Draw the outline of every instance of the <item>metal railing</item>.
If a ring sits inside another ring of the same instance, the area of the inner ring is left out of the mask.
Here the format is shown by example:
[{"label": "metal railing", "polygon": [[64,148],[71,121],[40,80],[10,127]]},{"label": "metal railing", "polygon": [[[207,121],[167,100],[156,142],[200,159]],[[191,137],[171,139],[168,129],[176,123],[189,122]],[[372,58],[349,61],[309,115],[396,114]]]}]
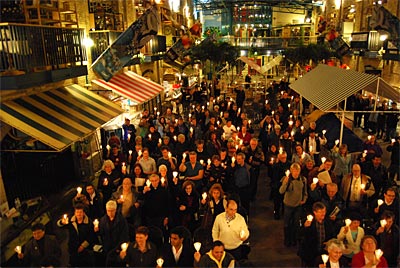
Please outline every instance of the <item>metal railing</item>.
[{"label": "metal railing", "polygon": [[308,44],[312,44],[317,43],[317,36],[299,36],[286,38],[280,37],[259,37],[243,38],[231,36],[223,36],[220,40],[230,44],[237,47],[248,48],[259,48],[274,49],[294,47],[303,46],[301,45],[307,46]]},{"label": "metal railing", "polygon": [[27,73],[42,70],[54,70],[78,66],[86,64],[87,58],[86,51],[82,45],[82,41],[84,36],[84,30],[76,28],[62,28],[37,25],[16,24],[8,23],[0,23],[0,71],[3,72],[9,70],[19,70]]}]

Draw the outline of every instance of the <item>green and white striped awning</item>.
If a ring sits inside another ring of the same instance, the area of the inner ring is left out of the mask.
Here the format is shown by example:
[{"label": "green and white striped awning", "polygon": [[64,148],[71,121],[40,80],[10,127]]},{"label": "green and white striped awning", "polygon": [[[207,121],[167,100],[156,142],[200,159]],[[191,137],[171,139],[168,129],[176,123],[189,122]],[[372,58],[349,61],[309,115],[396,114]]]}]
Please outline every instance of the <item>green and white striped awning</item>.
[{"label": "green and white striped awning", "polygon": [[314,69],[290,85],[290,87],[301,95],[321,110],[324,111],[328,111],[345,99],[361,90],[367,90],[374,94],[376,93],[378,86],[378,96],[386,97],[393,100],[397,100],[399,96],[398,92],[380,78],[374,75],[362,73],[351,70],[347,70],[322,64],[320,64]]},{"label": "green and white striped awning", "polygon": [[57,151],[61,151],[65,149],[74,142],[79,140],[87,136],[106,123],[123,112],[119,106],[96,94],[78,85],[74,84],[73,85],[19,98],[1,103],[0,110],[0,120],[49,146]]}]

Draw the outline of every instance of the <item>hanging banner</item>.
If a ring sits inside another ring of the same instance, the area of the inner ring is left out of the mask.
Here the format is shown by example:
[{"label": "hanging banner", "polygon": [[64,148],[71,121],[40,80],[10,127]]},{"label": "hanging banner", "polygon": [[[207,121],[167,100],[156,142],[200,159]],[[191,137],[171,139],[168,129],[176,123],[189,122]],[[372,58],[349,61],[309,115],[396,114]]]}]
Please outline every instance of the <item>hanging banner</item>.
[{"label": "hanging banner", "polygon": [[154,5],[148,9],[117,38],[99,57],[92,65],[91,67],[96,74],[104,80],[108,81],[129,62],[136,56],[138,55],[140,50],[143,46],[157,35],[158,26],[157,9]]}]

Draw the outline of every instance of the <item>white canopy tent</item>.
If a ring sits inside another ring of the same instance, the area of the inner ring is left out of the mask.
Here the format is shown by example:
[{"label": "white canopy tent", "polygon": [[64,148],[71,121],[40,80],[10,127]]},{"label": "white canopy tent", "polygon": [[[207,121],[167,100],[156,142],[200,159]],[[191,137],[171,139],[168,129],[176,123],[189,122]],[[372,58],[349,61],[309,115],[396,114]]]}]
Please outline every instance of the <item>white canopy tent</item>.
[{"label": "white canopy tent", "polygon": [[[340,137],[340,144],[342,140],[343,131],[346,108],[346,99],[361,90],[365,90],[375,94],[375,100],[380,96],[398,102],[400,99],[400,91],[392,87],[380,77],[351,70],[347,70],[322,64],[320,64],[314,69],[290,85],[290,87],[322,111],[337,112],[343,113],[342,114]],[[345,101],[344,110],[339,110],[334,108],[342,101]],[[375,102],[375,106],[373,111],[376,111],[376,106],[377,102]],[[362,113],[366,111],[358,111]]]}]

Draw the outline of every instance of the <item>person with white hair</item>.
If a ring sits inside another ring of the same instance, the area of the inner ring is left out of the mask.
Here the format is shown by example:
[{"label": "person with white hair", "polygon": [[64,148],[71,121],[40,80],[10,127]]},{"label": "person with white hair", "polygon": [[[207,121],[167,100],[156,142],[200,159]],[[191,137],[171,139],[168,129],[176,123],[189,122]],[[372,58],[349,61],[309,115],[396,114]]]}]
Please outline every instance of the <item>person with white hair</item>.
[{"label": "person with white hair", "polygon": [[103,243],[103,251],[106,256],[112,249],[118,246],[122,243],[129,241],[129,233],[128,224],[126,220],[121,213],[117,213],[117,201],[111,200],[106,203],[106,214],[99,220],[99,224],[94,226],[94,231],[100,236]]},{"label": "person with white hair", "polygon": [[327,261],[322,258],[322,255],[317,257],[316,263],[315,267],[323,268],[338,267],[342,268],[343,267],[348,267],[348,262],[344,256],[342,254],[345,247],[342,241],[338,240],[339,239],[332,238],[326,242],[326,249],[328,253],[328,254],[325,255],[329,258],[328,259]]}]

